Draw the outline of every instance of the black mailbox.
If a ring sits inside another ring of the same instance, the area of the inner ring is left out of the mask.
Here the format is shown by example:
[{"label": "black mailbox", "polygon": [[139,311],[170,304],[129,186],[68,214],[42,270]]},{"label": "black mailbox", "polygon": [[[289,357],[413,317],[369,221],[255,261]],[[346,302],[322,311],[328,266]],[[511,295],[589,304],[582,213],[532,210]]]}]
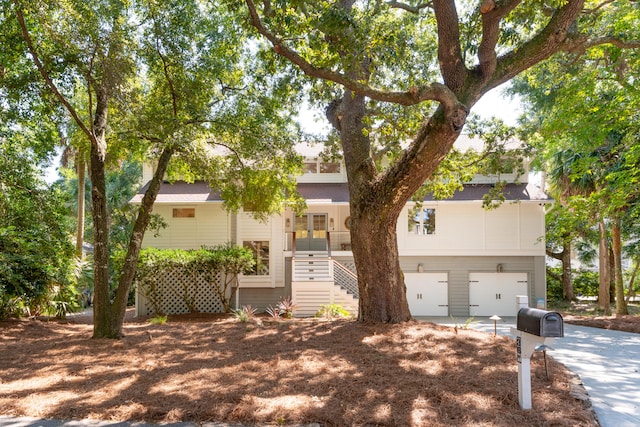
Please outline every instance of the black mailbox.
[{"label": "black mailbox", "polygon": [[533,308],[521,308],[517,315],[517,329],[537,336],[546,337],[563,337],[563,318],[559,313]]}]

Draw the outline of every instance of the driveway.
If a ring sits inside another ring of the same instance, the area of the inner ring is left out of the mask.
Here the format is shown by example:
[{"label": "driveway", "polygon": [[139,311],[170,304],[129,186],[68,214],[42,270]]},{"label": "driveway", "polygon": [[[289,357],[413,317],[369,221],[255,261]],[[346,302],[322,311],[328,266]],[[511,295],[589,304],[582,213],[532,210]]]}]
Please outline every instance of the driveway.
[{"label": "driveway", "polygon": [[[571,325],[564,323],[564,338],[556,338],[548,353],[580,377],[589,396],[602,427],[640,427],[640,334]],[[467,327],[491,333],[494,333],[494,322],[486,318],[475,318]],[[497,334],[510,336],[510,329],[515,326],[515,318],[506,318],[496,323]],[[453,326],[457,323],[460,328],[465,325],[465,319],[458,319],[454,322],[451,318],[425,318],[418,318],[440,324]]]}]

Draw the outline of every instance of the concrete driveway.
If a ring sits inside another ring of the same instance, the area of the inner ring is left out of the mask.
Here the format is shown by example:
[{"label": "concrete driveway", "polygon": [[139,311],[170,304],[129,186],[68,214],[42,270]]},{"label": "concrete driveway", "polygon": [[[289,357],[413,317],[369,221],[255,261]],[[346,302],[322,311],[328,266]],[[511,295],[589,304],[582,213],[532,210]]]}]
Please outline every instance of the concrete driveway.
[{"label": "concrete driveway", "polygon": [[[640,427],[640,334],[628,333],[610,330],[571,325],[564,323],[564,338],[556,338],[552,346],[554,350],[547,353],[578,375],[589,395],[599,421],[602,427]],[[494,333],[494,322],[486,318],[475,318],[467,327],[490,333]],[[420,317],[419,320],[426,320],[445,325],[463,327],[466,319]],[[511,328],[516,326],[514,317],[496,322],[497,334],[509,336]]]}]

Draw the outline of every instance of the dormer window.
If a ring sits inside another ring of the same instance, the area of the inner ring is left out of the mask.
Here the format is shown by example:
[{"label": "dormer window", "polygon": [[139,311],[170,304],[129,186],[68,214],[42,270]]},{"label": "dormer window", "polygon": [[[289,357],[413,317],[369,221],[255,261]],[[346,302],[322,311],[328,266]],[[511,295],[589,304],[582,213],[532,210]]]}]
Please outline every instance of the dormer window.
[{"label": "dormer window", "polygon": [[341,164],[338,162],[333,162],[325,161],[315,158],[317,159],[309,159],[304,162],[303,167],[303,174],[341,174]]},{"label": "dormer window", "polygon": [[340,163],[336,162],[322,162],[320,163],[319,164],[319,170],[321,174],[324,173],[340,173],[341,171],[340,167],[341,167]]}]

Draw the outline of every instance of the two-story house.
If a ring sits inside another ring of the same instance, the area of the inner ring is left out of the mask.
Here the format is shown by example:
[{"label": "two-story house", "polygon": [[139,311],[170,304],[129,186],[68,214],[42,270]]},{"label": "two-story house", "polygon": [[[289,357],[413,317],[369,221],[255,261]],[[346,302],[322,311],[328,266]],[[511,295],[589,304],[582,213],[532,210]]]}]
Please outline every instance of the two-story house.
[{"label": "two-story house", "polygon": [[[500,179],[508,182],[504,191],[506,199],[497,209],[485,210],[481,200],[498,177],[478,177],[445,201],[427,197],[418,210],[412,202],[407,204],[397,223],[399,254],[407,288],[407,298],[413,316],[512,316],[516,314],[515,295],[526,295],[540,308],[546,305],[545,254],[545,205],[550,201],[539,188],[528,182],[526,174],[516,182],[515,176],[501,175]],[[343,165],[337,162],[326,162],[317,157],[308,157],[304,166],[304,174],[297,179],[299,192],[307,201],[307,210],[299,216],[288,210],[261,223],[245,212],[231,213],[225,210],[219,194],[204,182],[163,184],[155,204],[154,212],[161,215],[169,226],[158,236],[147,235],[142,246],[178,249],[193,249],[231,242],[251,249],[257,262],[253,274],[241,275],[235,299],[236,306],[250,305],[261,310],[285,297],[291,297],[296,306],[296,316],[313,316],[323,304],[339,304],[356,314],[358,289],[350,242],[349,194]],[[150,306],[139,294],[137,314],[150,314]],[[145,165],[144,181],[150,181],[152,169]],[[170,310],[186,311],[176,302]],[[131,202],[140,203],[141,192]]]}]

